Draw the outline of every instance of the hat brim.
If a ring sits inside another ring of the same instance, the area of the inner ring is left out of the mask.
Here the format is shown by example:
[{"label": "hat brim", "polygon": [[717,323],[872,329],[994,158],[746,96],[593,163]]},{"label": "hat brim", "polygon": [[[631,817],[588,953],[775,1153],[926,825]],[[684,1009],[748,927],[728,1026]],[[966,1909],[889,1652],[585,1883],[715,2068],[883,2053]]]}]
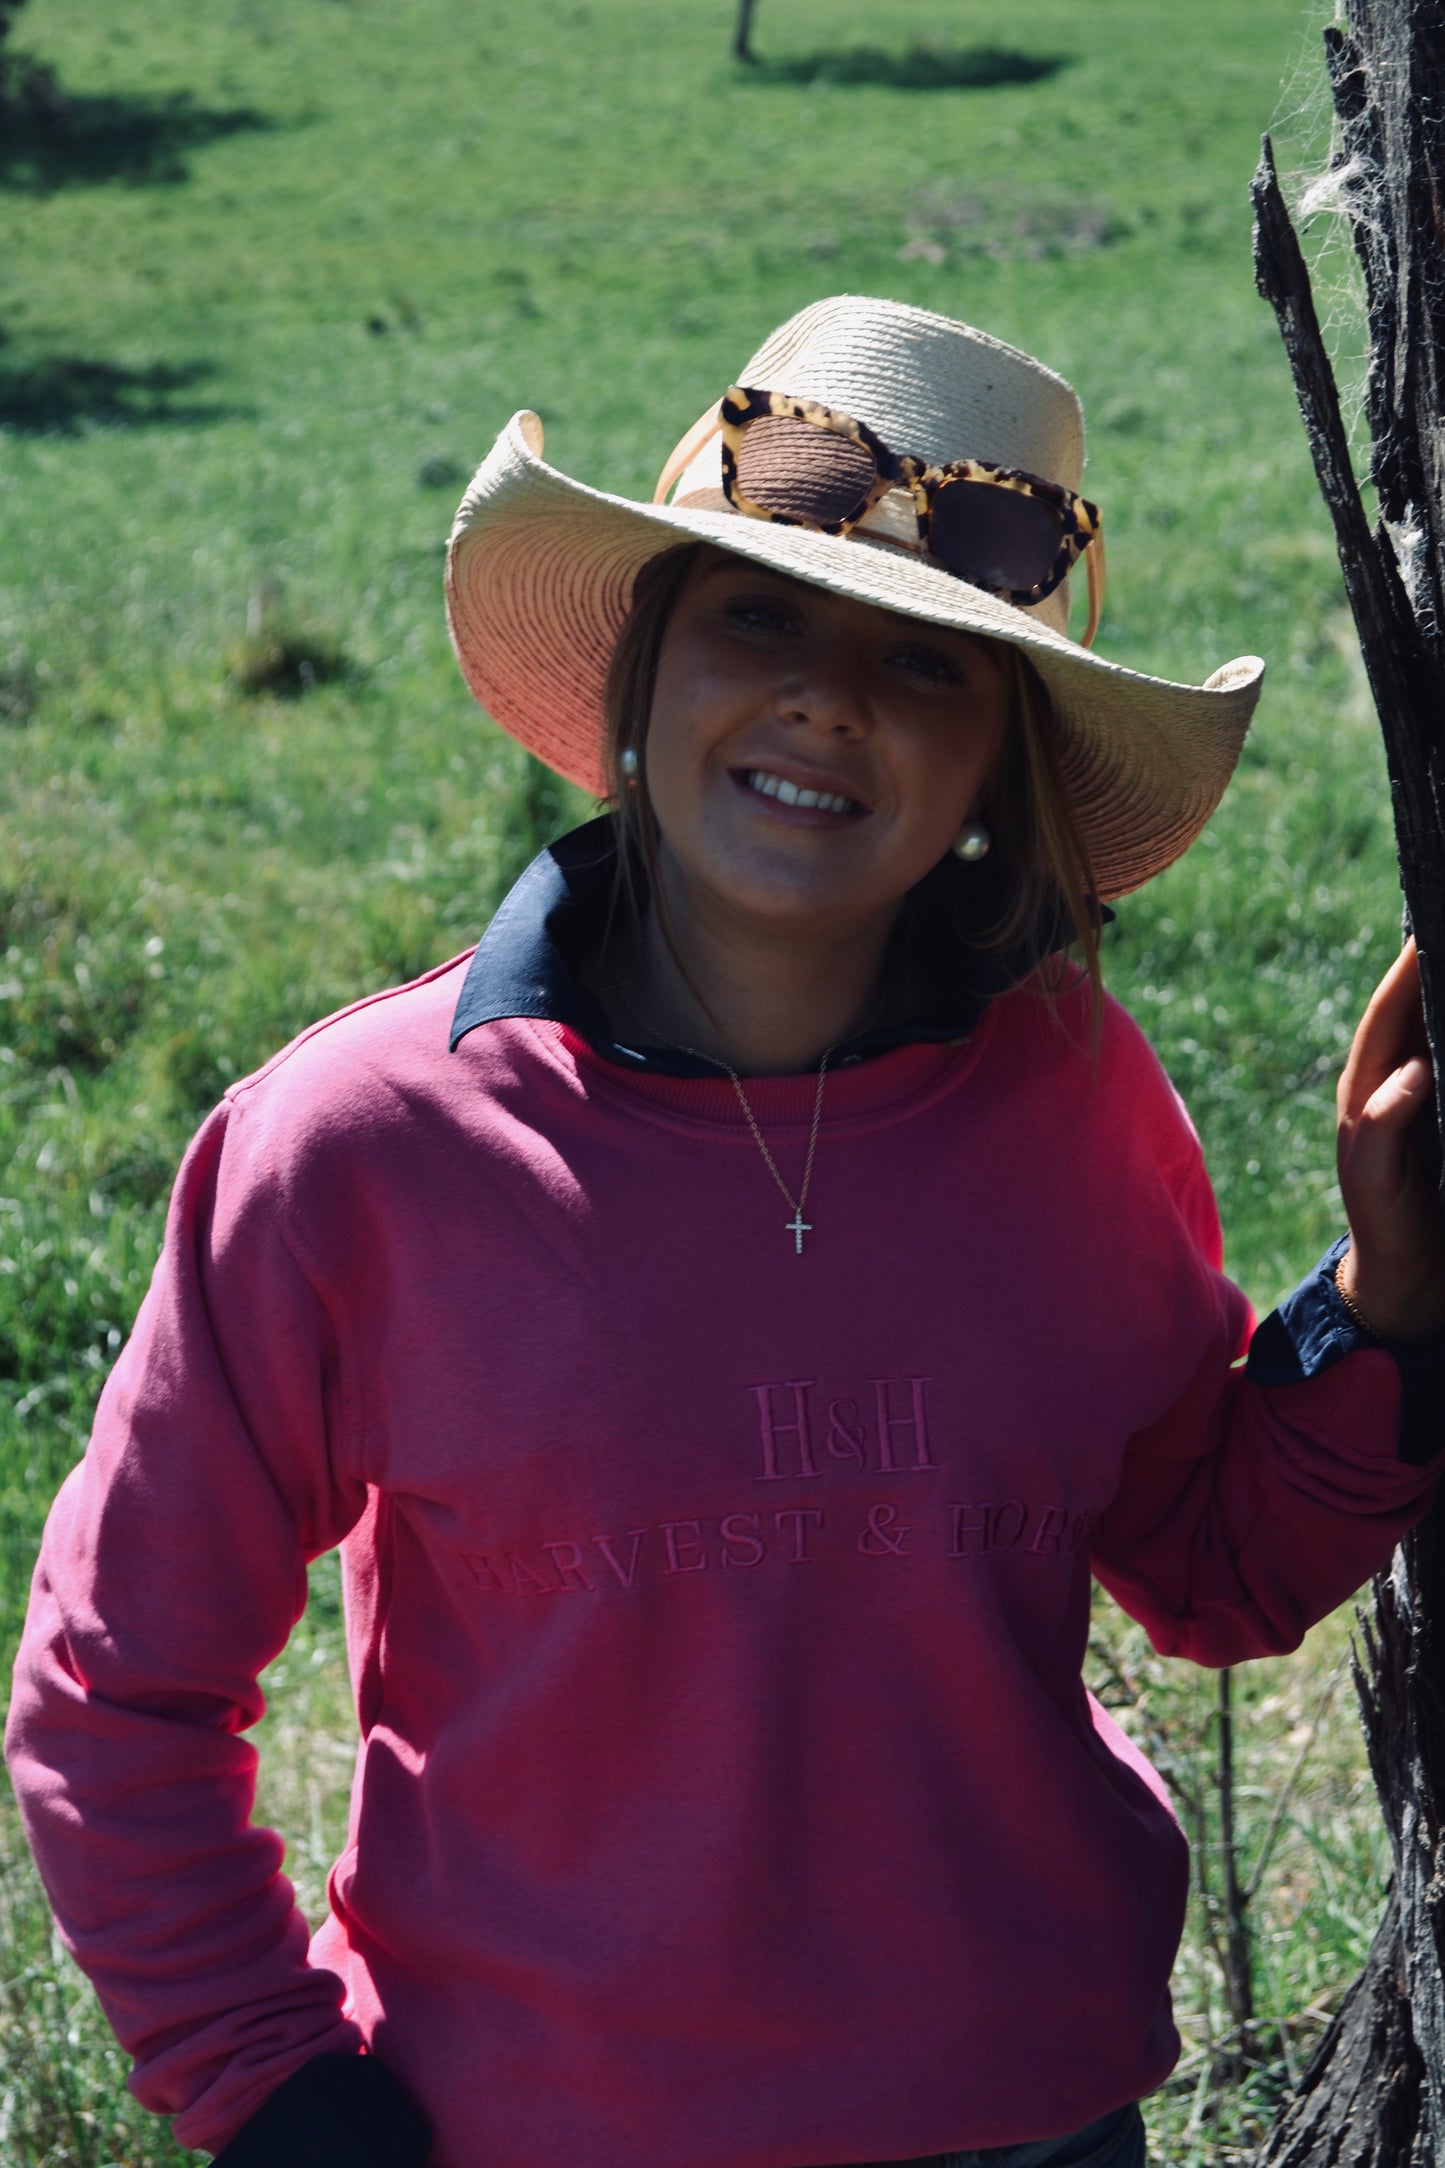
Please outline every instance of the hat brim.
[{"label": "hat brim", "polygon": [[1060,635],[1039,620],[903,551],[696,507],[639,504],[575,482],[540,458],[541,423],[523,411],[505,427],[462,501],[447,548],[446,595],[451,637],[467,684],[497,722],[548,766],[593,795],[605,796],[603,683],[639,569],[659,552],[684,540],[699,540],[841,595],[947,628],[1005,641],[1023,650],[1048,691],[1059,731],[1064,777],[1103,901],[1123,895],[1164,869],[1186,850],[1213,813],[1233,772],[1259,692],[1264,664],[1250,655],[1225,664],[1201,686],[1181,685],[1126,669]]}]

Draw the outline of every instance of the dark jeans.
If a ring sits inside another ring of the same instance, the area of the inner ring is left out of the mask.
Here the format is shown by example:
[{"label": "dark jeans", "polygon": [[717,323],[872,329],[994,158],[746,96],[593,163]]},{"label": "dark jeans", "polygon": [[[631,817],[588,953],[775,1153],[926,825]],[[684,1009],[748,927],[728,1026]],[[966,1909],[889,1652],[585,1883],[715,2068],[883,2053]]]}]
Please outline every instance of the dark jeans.
[{"label": "dark jeans", "polygon": [[1064,2137],[930,2157],[920,2161],[865,2164],[865,2168],[1148,2168],[1143,2118],[1137,2105],[1131,2103]]},{"label": "dark jeans", "polygon": [[946,2168],[1147,2168],[1144,2122],[1138,2106],[1132,2103],[1063,2138],[945,2155]]}]

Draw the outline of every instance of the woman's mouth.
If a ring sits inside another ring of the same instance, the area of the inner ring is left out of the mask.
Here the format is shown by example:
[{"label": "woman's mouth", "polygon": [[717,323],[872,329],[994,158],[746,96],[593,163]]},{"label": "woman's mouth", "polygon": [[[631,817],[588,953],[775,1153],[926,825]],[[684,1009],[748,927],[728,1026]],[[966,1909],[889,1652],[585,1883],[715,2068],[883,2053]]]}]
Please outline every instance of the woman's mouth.
[{"label": "woman's mouth", "polygon": [[739,772],[739,778],[746,790],[755,795],[775,801],[779,806],[848,817],[862,816],[868,809],[858,801],[842,793],[801,786],[769,770],[754,769]]}]

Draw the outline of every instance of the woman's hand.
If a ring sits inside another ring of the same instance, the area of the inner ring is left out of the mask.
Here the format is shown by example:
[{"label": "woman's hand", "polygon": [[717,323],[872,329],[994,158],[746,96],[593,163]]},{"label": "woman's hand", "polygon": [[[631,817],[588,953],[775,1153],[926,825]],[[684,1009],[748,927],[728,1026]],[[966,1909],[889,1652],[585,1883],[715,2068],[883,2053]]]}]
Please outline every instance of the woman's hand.
[{"label": "woman's hand", "polygon": [[1410,941],[1376,990],[1357,1029],[1337,1091],[1339,1179],[1351,1232],[1351,1246],[1340,1269],[1340,1284],[1382,1339],[1399,1342],[1424,1341],[1445,1333],[1445,1217],[1438,1199],[1439,1152],[1433,1114],[1433,1093],[1415,943]]}]

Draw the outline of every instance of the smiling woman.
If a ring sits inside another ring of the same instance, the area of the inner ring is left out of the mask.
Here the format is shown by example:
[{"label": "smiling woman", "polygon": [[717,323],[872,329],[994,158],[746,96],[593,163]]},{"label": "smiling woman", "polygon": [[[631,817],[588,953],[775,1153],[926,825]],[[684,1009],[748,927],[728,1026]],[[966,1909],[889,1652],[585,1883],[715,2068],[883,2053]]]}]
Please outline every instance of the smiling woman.
[{"label": "smiling woman", "polygon": [[966,822],[976,816],[1005,739],[1010,671],[1005,650],[969,635],[930,628],[701,547],[688,552],[682,581],[658,642],[650,710],[617,746],[637,753],[635,788],[648,832],[666,841],[655,861],[658,904],[612,990],[625,1010],[629,987],[672,1040],[690,1039],[754,1072],[794,1070],[851,1033],[876,1006],[885,949],[904,898],[942,859]]},{"label": "smiling woman", "polygon": [[[619,1000],[623,973],[655,977],[651,1014],[668,1016],[673,1035],[736,1051],[744,1070],[790,1070],[845,1036],[851,1018],[912,999],[907,970],[884,972],[884,955],[905,899],[952,850],[967,864],[994,854],[992,901],[976,877],[959,928],[961,957],[1015,946],[1060,910],[1097,987],[1099,925],[1089,864],[1062,784],[1046,694],[1016,648],[976,635],[932,627],[788,578],[702,544],[681,544],[644,566],[606,678],[607,763],[620,819],[619,862],[642,861],[658,908],[641,922],[649,955],[612,961]],[[733,850],[768,849],[768,874],[787,891],[786,922],[736,899],[757,956],[740,970],[738,1012],[726,1023],[704,1005],[686,957],[709,938],[700,924],[680,932],[683,810],[666,805],[672,771],[704,746],[707,706],[721,728],[731,719],[746,734],[712,763],[720,771],[716,811],[732,813]],[[785,844],[798,829],[848,836],[848,848]],[[670,843],[664,860],[656,850],[660,825]],[[819,889],[811,912],[801,880]]]},{"label": "smiling woman", "polygon": [[[1083,562],[1098,617],[1102,515],[1082,497],[1083,427],[1073,391],[1039,363],[967,326],[891,303],[840,296],[781,326],[667,462],[652,505],[600,495],[546,465],[536,416],[518,414],[467,491],[448,549],[448,614],[463,673],[505,729],[610,808],[535,860],[471,955],[318,1025],[226,1095],[183,1166],[157,1277],[47,1529],[11,1712],[11,1766],[59,1922],[136,2061],[135,2091],[230,2168],[854,2168],[1140,2168],[1140,2100],[1178,2054],[1167,1983],[1184,1913],[1188,1853],[1159,1778],[1082,1687],[1091,1570],[1167,1651],[1214,1665],[1287,1648],[1373,1570],[1431,1499],[1440,1465],[1445,1233],[1413,1135],[1429,1097],[1413,957],[1401,958],[1362,1023],[1338,1102],[1348,1233],[1258,1330],[1228,1279],[1199,1143],[1147,1043],[1097,983],[1103,908],[1186,850],[1227,786],[1261,676],[1249,657],[1193,687],[1131,673],[1070,635],[1069,572]],[[267,1833],[249,1824],[259,1677],[296,1621],[309,1557],[341,1545],[361,1742],[349,1835],[311,1939]]]}]

